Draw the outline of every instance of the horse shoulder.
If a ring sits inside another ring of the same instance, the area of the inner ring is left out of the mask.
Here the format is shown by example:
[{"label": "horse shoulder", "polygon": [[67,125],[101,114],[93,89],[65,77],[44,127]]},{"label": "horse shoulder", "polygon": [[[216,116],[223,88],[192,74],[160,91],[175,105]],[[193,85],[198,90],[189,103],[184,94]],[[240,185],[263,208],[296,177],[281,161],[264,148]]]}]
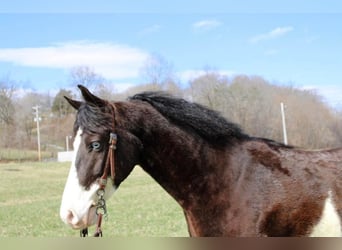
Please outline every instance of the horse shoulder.
[{"label": "horse shoulder", "polygon": [[245,146],[251,157],[253,161],[262,165],[272,171],[279,171],[284,174],[288,176],[290,175],[290,171],[285,167],[283,166],[281,158],[283,157],[280,152],[273,149],[267,143],[259,141],[248,141]]}]

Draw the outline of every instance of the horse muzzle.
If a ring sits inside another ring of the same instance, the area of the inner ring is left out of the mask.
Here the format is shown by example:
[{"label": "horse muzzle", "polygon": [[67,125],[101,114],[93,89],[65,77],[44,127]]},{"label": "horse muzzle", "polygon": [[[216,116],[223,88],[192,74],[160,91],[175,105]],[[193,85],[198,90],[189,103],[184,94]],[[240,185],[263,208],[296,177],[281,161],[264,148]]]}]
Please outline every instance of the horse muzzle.
[{"label": "horse muzzle", "polygon": [[67,210],[65,214],[63,216],[61,213],[61,217],[64,222],[69,225],[74,229],[81,229],[86,228],[95,224],[97,219],[96,211],[96,207],[92,205],[88,210],[88,211],[85,215],[81,216],[80,216],[73,210]]}]

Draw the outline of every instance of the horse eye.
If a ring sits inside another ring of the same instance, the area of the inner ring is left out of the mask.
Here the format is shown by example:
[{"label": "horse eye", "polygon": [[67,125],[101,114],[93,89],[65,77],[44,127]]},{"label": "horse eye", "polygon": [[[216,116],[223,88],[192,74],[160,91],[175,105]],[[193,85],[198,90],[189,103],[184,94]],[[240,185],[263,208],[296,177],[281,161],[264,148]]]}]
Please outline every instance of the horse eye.
[{"label": "horse eye", "polygon": [[101,148],[101,143],[97,141],[93,142],[91,144],[91,149],[97,151],[99,151]]}]

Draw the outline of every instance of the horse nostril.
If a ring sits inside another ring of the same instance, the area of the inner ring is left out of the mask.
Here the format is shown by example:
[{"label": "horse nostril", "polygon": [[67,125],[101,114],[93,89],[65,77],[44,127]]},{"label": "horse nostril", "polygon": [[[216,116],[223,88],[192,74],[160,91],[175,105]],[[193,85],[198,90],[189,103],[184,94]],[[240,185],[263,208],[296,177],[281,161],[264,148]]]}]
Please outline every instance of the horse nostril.
[{"label": "horse nostril", "polygon": [[72,210],[68,210],[68,211],[67,215],[66,220],[68,224],[76,224],[78,220],[77,216]]}]

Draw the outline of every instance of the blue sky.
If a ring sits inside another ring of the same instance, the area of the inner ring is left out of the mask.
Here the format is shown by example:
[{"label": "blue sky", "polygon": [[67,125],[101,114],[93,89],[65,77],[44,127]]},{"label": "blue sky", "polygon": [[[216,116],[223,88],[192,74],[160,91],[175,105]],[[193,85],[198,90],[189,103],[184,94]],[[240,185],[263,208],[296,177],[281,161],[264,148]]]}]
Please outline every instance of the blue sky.
[{"label": "blue sky", "polygon": [[13,0],[0,5],[0,78],[8,78],[21,83],[25,87],[43,91],[48,90],[52,91],[68,85],[70,68],[77,66],[89,66],[97,73],[114,83],[117,89],[121,90],[143,81],[140,70],[151,55],[156,54],[161,56],[171,63],[179,80],[184,83],[200,74],[208,66],[231,77],[237,74],[258,75],[276,84],[289,85],[304,89],[314,89],[325,98],[328,103],[335,107],[342,107],[342,82],[340,74],[342,67],[342,2],[329,0],[321,1],[307,0],[297,1],[291,0],[274,3],[267,1],[168,1],[164,3],[160,1],[64,1],[25,1]]}]

